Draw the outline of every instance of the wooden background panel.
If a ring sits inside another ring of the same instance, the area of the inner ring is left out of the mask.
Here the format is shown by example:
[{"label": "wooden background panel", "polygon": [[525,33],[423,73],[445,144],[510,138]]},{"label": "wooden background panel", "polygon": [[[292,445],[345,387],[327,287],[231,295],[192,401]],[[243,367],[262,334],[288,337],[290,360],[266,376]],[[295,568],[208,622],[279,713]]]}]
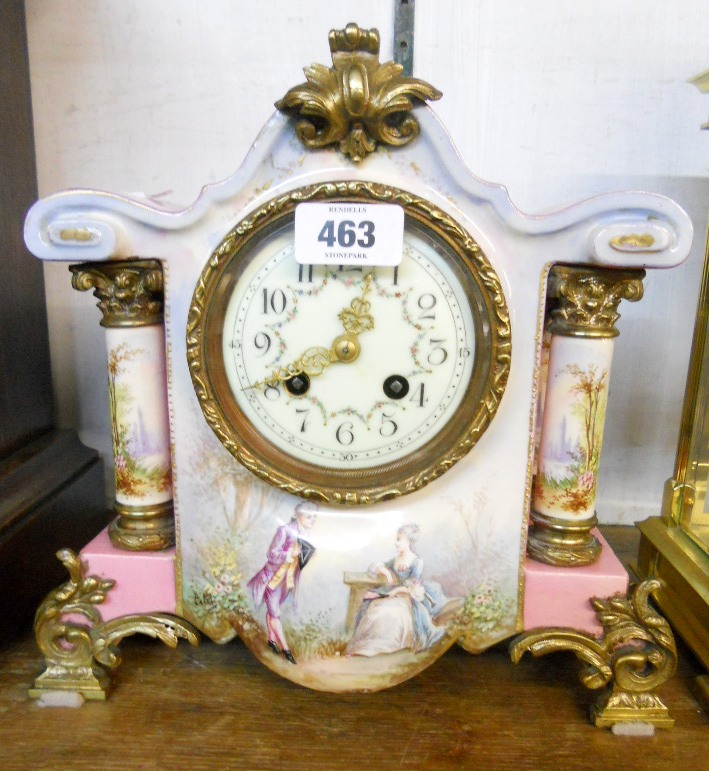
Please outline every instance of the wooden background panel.
[{"label": "wooden background panel", "polygon": [[0,298],[0,636],[30,620],[44,593],[62,577],[53,554],[61,547],[79,548],[106,523],[102,482],[104,471],[95,451],[82,446],[72,431],[54,431],[52,389],[42,267],[23,246],[22,229],[25,211],[37,197],[25,25],[22,0],[8,0],[0,4]]},{"label": "wooden background panel", "polygon": [[48,353],[48,340],[42,267],[26,250],[22,237],[23,220],[27,209],[37,197],[32,130],[32,120],[26,43],[23,34],[24,18],[22,2],[0,3],[0,169],[0,268],[2,272],[0,283],[0,461],[19,447],[50,429],[52,425],[53,411]]}]

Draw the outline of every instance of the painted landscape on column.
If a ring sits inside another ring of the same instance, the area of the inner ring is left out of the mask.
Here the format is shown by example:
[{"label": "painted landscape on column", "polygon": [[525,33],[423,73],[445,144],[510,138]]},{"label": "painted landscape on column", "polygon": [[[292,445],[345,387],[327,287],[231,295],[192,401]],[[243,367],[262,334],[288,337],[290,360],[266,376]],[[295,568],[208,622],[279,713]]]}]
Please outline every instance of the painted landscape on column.
[{"label": "painted landscape on column", "polygon": [[164,376],[164,368],[155,364],[162,359],[154,355],[154,333],[149,327],[137,330],[109,330],[108,371],[108,388],[113,438],[116,496],[120,502],[135,505],[144,505],[171,498],[172,480],[168,440],[169,432],[165,407],[149,397],[151,392]]},{"label": "painted landscape on column", "polygon": [[[549,376],[549,393],[553,394],[553,413],[545,415],[544,436],[534,490],[535,507],[542,512],[560,517],[593,516],[607,401],[610,364],[607,348],[612,347],[612,341],[595,341],[600,352],[579,344],[578,340],[568,343],[569,338],[554,341],[554,348]],[[565,356],[568,347],[570,356]]]}]

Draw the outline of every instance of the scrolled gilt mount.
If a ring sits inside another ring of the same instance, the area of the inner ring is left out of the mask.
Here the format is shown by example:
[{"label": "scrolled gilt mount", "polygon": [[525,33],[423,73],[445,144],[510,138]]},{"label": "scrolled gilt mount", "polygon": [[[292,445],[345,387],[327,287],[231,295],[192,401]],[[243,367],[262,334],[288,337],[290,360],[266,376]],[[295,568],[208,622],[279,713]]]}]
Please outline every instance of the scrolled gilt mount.
[{"label": "scrolled gilt mount", "polygon": [[622,723],[643,723],[669,729],[675,724],[664,703],[653,691],[676,673],[677,653],[673,635],[668,622],[649,605],[649,597],[663,586],[660,580],[649,579],[635,586],[629,597],[592,598],[591,603],[605,633],[600,639],[571,628],[533,629],[514,639],[509,647],[513,663],[518,663],[526,651],[537,657],[562,650],[573,652],[586,666],[579,677],[588,689],[604,689],[591,710],[591,717],[597,727],[608,727]]},{"label": "scrolled gilt mount", "polygon": [[380,37],[377,29],[365,30],[351,22],[344,30],[330,30],[329,41],[333,65],[330,69],[320,63],[304,68],[307,82],[291,88],[275,105],[279,110],[297,115],[296,134],[307,149],[316,149],[339,143],[340,151],[354,162],[359,163],[381,143],[393,146],[404,146],[419,134],[419,123],[410,112],[416,100],[438,100],[442,93],[422,80],[402,75],[403,67],[395,62],[379,63]]},{"label": "scrolled gilt mount", "polygon": [[[173,615],[165,613],[134,614],[103,621],[97,606],[103,603],[116,582],[86,574],[86,567],[81,558],[69,549],[58,551],[57,556],[67,569],[70,579],[48,595],[36,612],[34,628],[37,644],[45,659],[47,669],[35,680],[34,687],[29,692],[30,698],[39,699],[46,693],[56,691],[75,692],[90,700],[105,700],[110,689],[108,671],[117,667],[122,662],[117,645],[125,637],[140,633],[156,638],[174,649],[181,637],[195,646],[199,644],[199,634],[191,624]],[[88,623],[80,623],[81,617]]]}]

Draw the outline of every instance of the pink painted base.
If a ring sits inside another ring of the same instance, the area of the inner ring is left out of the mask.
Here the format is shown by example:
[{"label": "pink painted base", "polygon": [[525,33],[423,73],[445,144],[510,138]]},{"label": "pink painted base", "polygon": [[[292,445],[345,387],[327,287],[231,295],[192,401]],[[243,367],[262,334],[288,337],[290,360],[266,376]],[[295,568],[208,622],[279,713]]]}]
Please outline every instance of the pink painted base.
[{"label": "pink painted base", "polygon": [[[608,597],[618,593],[625,595],[628,589],[628,575],[607,543],[597,530],[593,532],[603,546],[600,560],[593,565],[576,568],[563,568],[546,565],[527,559],[525,565],[524,630],[540,627],[563,626],[581,630],[599,636],[603,631],[588,600],[593,596]],[[116,582],[100,609],[104,622],[125,615],[157,612],[176,613],[175,548],[159,552],[130,552],[118,549],[111,544],[106,529],[82,549],[81,555],[88,566],[88,574],[112,579]]]},{"label": "pink painted base", "polygon": [[524,631],[539,627],[564,626],[584,631],[595,636],[602,636],[603,630],[589,601],[591,597],[606,598],[619,593],[625,596],[628,590],[628,574],[608,544],[598,531],[594,530],[594,534],[603,547],[600,559],[593,565],[570,568],[550,566],[529,559],[525,561]]},{"label": "pink painted base", "polygon": [[105,529],[81,550],[81,557],[87,564],[88,574],[115,581],[115,586],[108,592],[105,602],[98,608],[104,621],[127,615],[161,612],[174,614],[176,606],[175,567],[175,547],[159,552],[137,552],[118,549],[111,544],[107,530]]}]

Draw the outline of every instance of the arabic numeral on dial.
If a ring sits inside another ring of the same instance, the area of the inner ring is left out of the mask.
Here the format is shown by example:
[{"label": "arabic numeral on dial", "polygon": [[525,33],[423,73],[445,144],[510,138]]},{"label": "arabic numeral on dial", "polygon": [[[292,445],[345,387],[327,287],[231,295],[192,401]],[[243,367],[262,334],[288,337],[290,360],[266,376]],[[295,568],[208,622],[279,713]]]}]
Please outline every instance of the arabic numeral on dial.
[{"label": "arabic numeral on dial", "polygon": [[425,319],[435,320],[436,316],[435,311],[433,310],[437,303],[437,299],[436,296],[430,293],[425,293],[418,298],[417,304],[421,312],[418,316],[419,320],[427,320]]},{"label": "arabic numeral on dial", "polygon": [[459,350],[459,356],[462,358],[468,358],[471,354],[471,349],[468,347],[461,347]]},{"label": "arabic numeral on dial", "polygon": [[353,426],[353,422],[345,422],[339,425],[334,436],[340,445],[348,446],[353,443],[355,438],[352,430]]},{"label": "arabic numeral on dial", "polygon": [[276,401],[280,398],[281,392],[278,386],[272,385],[266,385],[264,389],[264,396],[270,401]]},{"label": "arabic numeral on dial", "polygon": [[262,309],[263,314],[268,314],[272,313],[279,315],[285,311],[287,304],[287,299],[284,291],[280,289],[275,289],[270,291],[265,287],[262,291],[262,300],[263,302]]},{"label": "arabic numeral on dial", "polygon": [[354,455],[351,453],[340,453],[340,460],[345,461],[350,461],[354,460]]},{"label": "arabic numeral on dial", "polygon": [[423,408],[428,401],[428,398],[425,394],[425,383],[420,383],[416,388],[413,393],[409,400],[409,401],[413,402],[418,406]]},{"label": "arabic numeral on dial", "polygon": [[381,415],[381,424],[379,428],[379,434],[383,437],[391,437],[398,431],[398,425],[395,421],[391,419],[394,416],[383,413]]},{"label": "arabic numeral on dial", "polygon": [[300,427],[300,432],[305,434],[307,426],[307,421],[310,410],[310,408],[296,408],[295,413],[303,416],[303,418]]},{"label": "arabic numeral on dial", "polygon": [[429,342],[431,347],[427,359],[428,363],[434,366],[442,365],[448,358],[448,352],[441,344],[445,342],[445,339],[435,339],[431,338]]},{"label": "arabic numeral on dial", "polygon": [[260,352],[259,355],[262,356],[266,355],[270,349],[272,342],[270,335],[264,332],[257,332],[254,338],[254,347]]}]

